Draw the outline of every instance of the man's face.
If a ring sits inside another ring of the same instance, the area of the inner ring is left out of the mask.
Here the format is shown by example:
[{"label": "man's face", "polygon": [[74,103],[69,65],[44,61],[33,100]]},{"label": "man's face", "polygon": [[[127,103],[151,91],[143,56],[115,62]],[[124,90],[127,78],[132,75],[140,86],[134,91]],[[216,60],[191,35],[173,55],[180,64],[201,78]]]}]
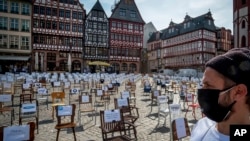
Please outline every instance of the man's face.
[{"label": "man's face", "polygon": [[[222,90],[231,86],[233,86],[233,82],[230,86],[226,86],[225,83],[225,77],[219,73],[215,70],[209,67],[207,67],[204,73],[202,82],[203,84],[202,88],[207,89],[217,89]],[[232,101],[230,98],[230,91],[225,91],[227,92],[221,92],[221,96],[220,94],[218,101],[221,105],[225,106],[229,106],[228,105],[233,102]],[[224,93],[226,94],[223,94]]]}]

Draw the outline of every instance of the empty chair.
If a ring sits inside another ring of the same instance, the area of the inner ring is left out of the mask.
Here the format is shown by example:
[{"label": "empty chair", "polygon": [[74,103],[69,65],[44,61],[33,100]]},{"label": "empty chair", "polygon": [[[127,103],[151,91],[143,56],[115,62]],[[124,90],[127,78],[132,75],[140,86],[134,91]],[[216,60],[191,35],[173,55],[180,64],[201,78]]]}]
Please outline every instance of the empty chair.
[{"label": "empty chair", "polygon": [[[190,130],[187,119],[185,118],[176,118],[178,119],[174,119],[171,124],[172,133],[172,137],[173,141],[179,140],[178,141],[181,139],[191,135]],[[177,131],[181,131],[180,130],[184,132],[179,132]]]},{"label": "empty chair", "polygon": [[65,105],[65,93],[63,92],[52,92],[51,94],[52,102],[51,107],[52,105],[52,118],[54,121],[54,112],[55,106],[61,105]]},{"label": "empty chair", "polygon": [[167,116],[168,116],[170,112],[168,102],[168,97],[164,95],[160,96],[157,97],[158,109],[158,124],[160,124],[160,117],[163,116],[164,118],[164,125],[166,124]]},{"label": "empty chair", "polygon": [[[76,123],[74,122],[75,112],[76,107],[75,104],[70,104],[72,105],[59,105],[55,106],[56,111],[57,123],[55,127],[56,130],[57,128],[57,134],[56,141],[58,141],[60,130],[66,128],[71,128],[73,132],[74,138],[75,141],[76,141],[76,137],[75,132]],[[69,117],[70,119],[69,121],[65,119],[63,121],[62,117]]]},{"label": "empty chair", "polygon": [[[11,126],[13,123],[13,119],[15,118],[14,115],[13,99],[13,95],[9,94],[1,94],[0,97],[0,113],[3,113],[10,112],[11,116]],[[11,106],[7,106],[9,102],[10,104],[11,102]]]}]

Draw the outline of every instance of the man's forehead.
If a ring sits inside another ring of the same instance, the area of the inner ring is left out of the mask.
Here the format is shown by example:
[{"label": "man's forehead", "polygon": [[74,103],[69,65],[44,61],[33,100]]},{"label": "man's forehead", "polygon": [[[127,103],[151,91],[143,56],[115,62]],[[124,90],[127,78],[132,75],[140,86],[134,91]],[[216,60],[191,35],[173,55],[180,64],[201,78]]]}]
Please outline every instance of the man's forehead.
[{"label": "man's forehead", "polygon": [[223,77],[224,79],[223,75],[222,75],[215,70],[209,67],[208,66],[205,70],[202,80],[203,85],[204,84],[213,85],[211,86],[220,85],[224,85],[224,81]]}]

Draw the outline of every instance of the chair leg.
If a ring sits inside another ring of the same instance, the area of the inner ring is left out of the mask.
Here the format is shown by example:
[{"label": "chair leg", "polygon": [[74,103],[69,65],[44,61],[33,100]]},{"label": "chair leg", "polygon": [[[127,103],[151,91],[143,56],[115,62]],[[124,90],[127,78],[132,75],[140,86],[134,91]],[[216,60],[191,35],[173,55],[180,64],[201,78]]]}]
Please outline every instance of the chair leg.
[{"label": "chair leg", "polygon": [[72,127],[74,137],[74,141],[76,141],[75,129],[76,128]]},{"label": "chair leg", "polygon": [[56,141],[58,141],[58,140],[60,129],[57,129],[57,134]]},{"label": "chair leg", "polygon": [[54,107],[52,107],[52,120],[54,120]]},{"label": "chair leg", "polygon": [[36,118],[37,130],[37,134],[39,134],[39,121],[37,116]]}]

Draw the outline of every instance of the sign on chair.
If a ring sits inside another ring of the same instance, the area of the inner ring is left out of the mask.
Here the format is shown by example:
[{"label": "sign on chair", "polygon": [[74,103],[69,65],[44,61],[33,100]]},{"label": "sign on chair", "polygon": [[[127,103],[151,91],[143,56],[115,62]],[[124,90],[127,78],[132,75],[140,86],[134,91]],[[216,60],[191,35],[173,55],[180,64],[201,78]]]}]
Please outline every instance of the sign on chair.
[{"label": "sign on chair", "polygon": [[48,90],[45,88],[38,88],[37,90],[37,94],[42,95],[47,95],[48,94]]},{"label": "sign on chair", "polygon": [[102,96],[103,95],[103,91],[101,90],[97,90],[97,94],[98,96]]},{"label": "sign on chair", "polygon": [[128,106],[128,100],[124,98],[121,98],[117,99],[118,108],[119,107]]},{"label": "sign on chair", "polygon": [[158,96],[157,98],[159,103],[164,103],[168,102],[168,100],[167,96]]},{"label": "sign on chair", "polygon": [[37,88],[41,88],[42,86],[42,84],[40,83],[34,83],[34,87]]},{"label": "sign on chair", "polygon": [[27,83],[23,84],[23,89],[29,89],[30,87],[30,83]]},{"label": "sign on chair", "polygon": [[186,127],[185,123],[184,118],[179,118],[175,119],[175,127],[177,135],[177,138],[180,139],[187,136]]},{"label": "sign on chair", "polygon": [[9,94],[3,94],[1,95],[0,96],[0,102],[10,102],[11,100],[11,95]]},{"label": "sign on chair", "polygon": [[179,113],[181,110],[180,104],[171,104],[169,105],[170,111],[171,113],[175,114],[179,114]]},{"label": "sign on chair", "polygon": [[58,106],[58,116],[71,116],[72,114],[72,106],[70,105],[65,105],[63,106]]},{"label": "sign on chair", "polygon": [[24,103],[26,104],[22,104],[21,111],[21,113],[36,112],[36,104],[34,103]]},{"label": "sign on chair", "polygon": [[159,91],[157,90],[156,89],[153,93],[153,94],[155,97],[159,96]]},{"label": "sign on chair", "polygon": [[105,123],[115,121],[121,121],[120,112],[120,110],[118,109],[114,109],[116,110],[105,110],[104,113],[104,121]]},{"label": "sign on chair", "polygon": [[71,94],[75,94],[79,93],[79,89],[77,88],[72,88],[71,90]]},{"label": "sign on chair", "polygon": [[16,126],[17,125],[13,126],[5,127],[3,133],[3,141],[16,141],[29,140],[30,138],[30,125],[24,125]]},{"label": "sign on chair", "polygon": [[82,98],[82,102],[84,103],[88,103],[89,101],[89,96],[88,95],[84,95],[80,98]]},{"label": "sign on chair", "polygon": [[187,94],[186,97],[188,102],[192,102],[193,100],[193,98],[192,94]]},{"label": "sign on chair", "polygon": [[61,85],[59,81],[55,82],[53,82],[54,87],[59,87]]},{"label": "sign on chair", "polygon": [[3,85],[4,88],[11,88],[11,83],[9,83],[5,82]]},{"label": "sign on chair", "polygon": [[122,98],[125,99],[129,98],[130,96],[130,95],[129,91],[126,91],[122,92]]}]

